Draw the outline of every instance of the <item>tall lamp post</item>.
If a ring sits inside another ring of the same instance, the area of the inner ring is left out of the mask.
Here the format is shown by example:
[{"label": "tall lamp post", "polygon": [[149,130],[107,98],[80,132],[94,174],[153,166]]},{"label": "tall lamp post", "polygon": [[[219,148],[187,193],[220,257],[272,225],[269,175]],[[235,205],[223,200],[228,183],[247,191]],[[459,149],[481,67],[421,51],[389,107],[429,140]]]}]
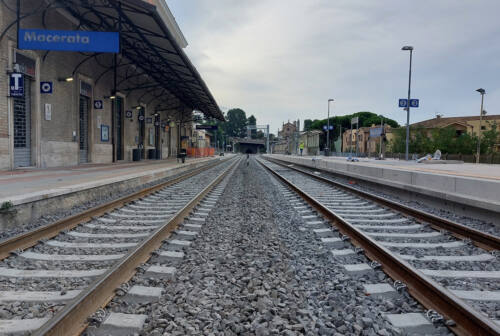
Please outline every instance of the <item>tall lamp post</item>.
[{"label": "tall lamp post", "polygon": [[384,131],[384,120],[382,115],[380,115],[381,119],[381,129],[380,140],[380,151],[379,158],[382,159],[382,151],[383,139],[382,139],[385,132]]},{"label": "tall lamp post", "polygon": [[480,89],[475,90],[481,94],[481,101],[480,116],[480,120],[478,134],[477,150],[476,163],[479,164],[480,156],[480,151],[481,131],[482,124],[483,108],[484,98],[485,90],[482,88],[478,88]]},{"label": "tall lamp post", "polygon": [[406,137],[406,141],[405,158],[408,162],[409,158],[409,149],[410,127],[410,110],[411,88],[411,80],[412,58],[412,53],[414,48],[411,46],[405,46],[400,50],[406,50],[410,51],[409,73],[408,95],[407,108],[406,106],[407,112],[407,116]]},{"label": "tall lamp post", "polygon": [[330,98],[329,100],[328,98],[328,108],[327,125],[327,155],[329,155],[330,145],[329,136],[330,124],[329,120],[330,106],[330,102],[332,102],[335,100]]}]

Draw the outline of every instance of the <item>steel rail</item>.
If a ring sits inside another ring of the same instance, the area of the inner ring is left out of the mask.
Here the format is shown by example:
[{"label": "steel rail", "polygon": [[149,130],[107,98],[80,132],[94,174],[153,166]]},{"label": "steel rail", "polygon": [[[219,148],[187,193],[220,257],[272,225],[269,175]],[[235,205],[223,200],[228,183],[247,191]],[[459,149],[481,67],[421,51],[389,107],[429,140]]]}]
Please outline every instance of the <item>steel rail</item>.
[{"label": "steel rail", "polygon": [[299,188],[290,181],[259,161],[260,164],[297,193],[334,225],[338,228],[340,232],[348,236],[354,245],[363,248],[367,257],[380,263],[383,269],[392,279],[401,281],[406,284],[409,293],[425,307],[435,310],[446,318],[455,321],[455,326],[447,326],[458,335],[475,335],[479,336],[494,335],[500,335],[500,326],[478,312],[438,283],[422,273],[381,245],[335,213],[313,197]]},{"label": "steel rail", "polygon": [[42,239],[48,239],[58,235],[61,231],[71,229],[80,224],[118,208],[123,206],[132,201],[146,196],[159,190],[198,174],[223,162],[222,159],[195,169],[173,179],[144,189],[131,194],[89,209],[72,216],[64,218],[53,223],[32,230],[10,238],[0,242],[0,261],[9,256],[13,251],[26,249],[35,245]]},{"label": "steel rail", "polygon": [[478,246],[489,251],[496,250],[500,250],[500,237],[489,234],[476,229],[471,228],[459,223],[410,207],[366,191],[360,190],[312,173],[296,167],[289,166],[278,160],[266,158],[269,161],[304,174],[315,179],[329,184],[370,200],[404,214],[425,222],[436,228],[447,230],[459,238],[468,238]]},{"label": "steel rail", "polygon": [[193,209],[230,171],[241,160],[236,160],[221,173],[206,187],[173,216],[125,256],[116,264],[69,303],[33,334],[38,336],[45,335],[55,335],[59,336],[78,335],[83,332],[87,325],[87,318],[98,309],[105,306],[114,296],[116,290],[121,284],[130,280],[136,272],[137,267],[148,260],[153,252],[160,247],[163,242],[177,227]]}]

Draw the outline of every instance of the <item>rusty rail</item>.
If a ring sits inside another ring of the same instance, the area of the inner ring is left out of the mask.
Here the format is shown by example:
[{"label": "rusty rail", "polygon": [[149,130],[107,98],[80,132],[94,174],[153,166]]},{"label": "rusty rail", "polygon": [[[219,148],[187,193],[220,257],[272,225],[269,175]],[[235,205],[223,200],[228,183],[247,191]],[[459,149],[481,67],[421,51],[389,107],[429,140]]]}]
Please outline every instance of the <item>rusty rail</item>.
[{"label": "rusty rail", "polygon": [[121,284],[130,280],[135,273],[138,266],[142,263],[146,262],[150,257],[152,252],[160,247],[162,243],[170,234],[185,218],[205,195],[209,193],[229,172],[240,160],[235,160],[228,168],[217,176],[210,184],[194,197],[191,201],[160,227],[125,256],[116,264],[81,293],[76,298],[70,302],[51,319],[33,334],[39,336],[45,335],[58,336],[78,335],[83,332],[87,325],[87,318],[101,307],[105,307],[108,302],[114,297],[115,291]]},{"label": "rusty rail", "polygon": [[19,249],[22,250],[33,246],[43,239],[48,239],[58,235],[61,231],[71,229],[80,224],[102,215],[117,208],[121,207],[130,202],[148,195],[157,191],[163,188],[179,182],[213,167],[223,161],[217,161],[191,171],[183,175],[162,183],[152,186],[131,194],[106,203],[84,211],[72,216],[64,218],[51,224],[43,226],[10,238],[0,242],[0,261],[9,256],[11,252]]},{"label": "rusty rail", "polygon": [[315,179],[329,184],[355,194],[366,199],[373,201],[379,204],[432,225],[432,226],[449,231],[459,238],[468,238],[478,246],[487,250],[500,250],[500,237],[495,236],[466,226],[438,216],[426,212],[421,210],[415,209],[369,192],[360,190],[309,172],[298,168],[289,166],[277,160],[266,158],[267,160],[284,167],[297,171]]},{"label": "rusty rail", "polygon": [[381,264],[385,273],[395,280],[399,280],[406,284],[410,294],[427,308],[433,309],[448,319],[455,321],[455,326],[449,326],[457,335],[475,335],[479,336],[494,335],[500,335],[500,327],[492,321],[475,310],[442,286],[413,267],[408,263],[395,255],[391,251],[384,247],[329,209],[320,202],[296,186],[290,181],[269,167],[260,162],[266,169],[296,192],[318,211],[344,234],[349,236],[354,245],[361,247],[369,258]]}]

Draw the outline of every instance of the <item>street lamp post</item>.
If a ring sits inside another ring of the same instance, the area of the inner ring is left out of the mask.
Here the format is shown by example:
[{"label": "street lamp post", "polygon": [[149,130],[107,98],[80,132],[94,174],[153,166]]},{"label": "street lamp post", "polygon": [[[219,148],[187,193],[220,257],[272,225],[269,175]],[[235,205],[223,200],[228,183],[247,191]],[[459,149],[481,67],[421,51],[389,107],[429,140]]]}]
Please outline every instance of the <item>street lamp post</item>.
[{"label": "street lamp post", "polygon": [[485,90],[482,88],[478,88],[480,89],[475,90],[481,94],[481,99],[480,116],[480,120],[478,134],[477,150],[476,163],[479,164],[480,156],[480,151],[481,131],[482,124],[483,108],[484,98]]},{"label": "street lamp post", "polygon": [[333,99],[328,99],[328,108],[327,125],[327,152],[329,155],[330,146],[329,135],[330,125],[329,120],[330,106],[330,102],[332,102],[335,100]]},{"label": "street lamp post", "polygon": [[382,115],[380,115],[381,119],[381,128],[382,128],[380,136],[380,151],[379,158],[382,159],[382,140],[384,132],[384,124],[383,126],[384,120]]},{"label": "street lamp post", "polygon": [[411,46],[405,46],[400,50],[406,50],[410,51],[409,73],[408,95],[407,108],[406,106],[407,112],[407,116],[406,137],[405,159],[408,161],[409,159],[409,149],[410,127],[410,110],[411,88],[411,80],[412,58],[412,53],[414,48]]}]

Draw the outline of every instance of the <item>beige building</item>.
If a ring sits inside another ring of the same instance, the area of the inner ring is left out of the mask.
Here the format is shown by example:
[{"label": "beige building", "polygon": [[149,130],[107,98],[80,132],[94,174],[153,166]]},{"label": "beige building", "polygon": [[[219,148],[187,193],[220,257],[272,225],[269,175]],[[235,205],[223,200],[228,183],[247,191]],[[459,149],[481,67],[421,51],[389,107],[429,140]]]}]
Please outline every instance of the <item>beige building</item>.
[{"label": "beige building", "polygon": [[[428,135],[430,136],[433,129],[439,128],[452,127],[456,130],[458,136],[463,133],[473,134],[477,134],[480,127],[480,116],[454,117],[444,117],[438,116],[435,118],[412,124],[411,126],[424,128],[428,130]],[[486,115],[482,117],[481,129],[481,133],[490,129],[495,122],[499,128],[500,126],[500,115]]]},{"label": "beige building", "polygon": [[299,147],[300,149],[300,144],[304,144],[303,155],[319,155],[320,150],[319,146],[320,136],[322,132],[318,130],[310,130],[312,131],[301,132],[299,142]]},{"label": "beige building", "polygon": [[[68,166],[86,163],[106,163],[132,160],[134,150],[146,159],[152,152],[156,158],[164,158],[177,155],[181,140],[192,135],[191,124],[193,110],[199,110],[206,116],[222,119],[222,114],[210,92],[182,49],[187,44],[164,0],[137,1],[122,0],[123,11],[117,7],[118,2],[77,0],[68,3],[70,7],[61,6],[62,2],[48,2],[46,10],[21,17],[20,28],[40,29],[78,32],[78,23],[85,19],[85,31],[114,31],[118,21],[128,22],[128,33],[121,35],[121,49],[116,53],[18,49],[16,31],[15,14],[0,2],[0,31],[7,31],[0,43],[0,169],[12,169],[29,166],[38,167]],[[24,93],[14,98],[8,84],[11,76],[21,76],[24,84]],[[41,4],[38,0],[21,1],[21,13],[28,12]],[[109,27],[97,17],[106,16]]]},{"label": "beige building", "polygon": [[[432,137],[432,131],[436,129],[440,129],[448,127],[452,127],[455,131],[457,136],[465,133],[476,136],[478,132],[482,133],[491,129],[493,125],[497,125],[497,131],[500,131],[500,115],[483,115],[480,128],[480,116],[450,117],[445,117],[437,116],[435,118],[412,124],[412,129],[417,128],[424,129],[428,137]],[[500,151],[500,138],[495,146],[494,151]]]},{"label": "beige building", "polygon": [[[374,129],[382,127],[381,125],[373,125],[370,127],[362,127],[358,129],[353,129],[351,134],[351,129],[348,129],[343,133],[342,138],[342,152],[351,152],[356,153],[356,146],[357,148],[357,152],[362,154],[375,155],[379,153],[380,149],[380,137],[370,137],[370,129]],[[384,151],[386,145],[394,136],[392,129],[389,125],[384,125],[384,132],[386,141],[382,143],[382,151]]]}]

